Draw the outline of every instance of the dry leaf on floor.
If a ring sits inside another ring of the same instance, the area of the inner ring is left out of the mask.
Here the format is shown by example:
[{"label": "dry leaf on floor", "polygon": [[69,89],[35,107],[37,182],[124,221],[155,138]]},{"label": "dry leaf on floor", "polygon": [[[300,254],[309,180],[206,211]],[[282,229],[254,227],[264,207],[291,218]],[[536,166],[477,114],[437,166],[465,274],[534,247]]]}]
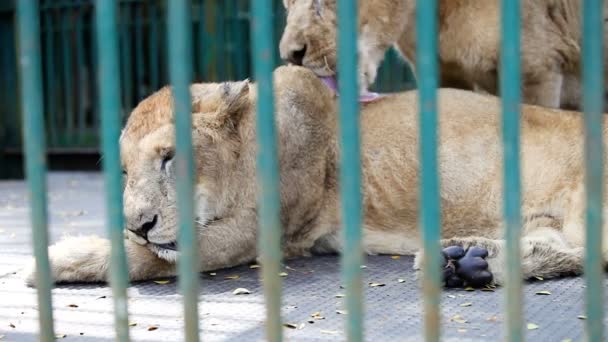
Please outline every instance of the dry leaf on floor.
[{"label": "dry leaf on floor", "polygon": [[476,290],[472,287],[468,287],[464,288],[464,291],[474,291]]},{"label": "dry leaf on floor", "polygon": [[296,324],[292,323],[283,323],[283,326],[290,329],[297,329],[298,326]]},{"label": "dry leaf on floor", "polygon": [[532,323],[527,323],[527,329],[530,330],[534,330],[539,328],[540,327],[536,324]]},{"label": "dry leaf on floor", "polygon": [[577,318],[583,320],[585,320],[587,317],[584,315],[578,315]]},{"label": "dry leaf on floor", "polygon": [[9,327],[13,328],[17,328],[16,327],[13,323],[9,322]]},{"label": "dry leaf on floor", "polygon": [[368,267],[365,265],[361,265],[360,267],[361,269],[365,269]]},{"label": "dry leaf on floor", "polygon": [[310,315],[313,319],[317,320],[321,320],[326,318],[320,314],[322,313],[318,312],[314,312],[314,313]]},{"label": "dry leaf on floor", "polygon": [[289,274],[286,272],[282,272],[278,274],[280,275],[278,276],[283,277],[285,277]]},{"label": "dry leaf on floor", "polygon": [[334,296],[337,298],[344,298],[345,296],[345,294],[343,294],[339,293]]},{"label": "dry leaf on floor", "polygon": [[74,308],[78,308],[79,306],[75,304],[68,304],[67,307]]},{"label": "dry leaf on floor", "polygon": [[153,282],[160,285],[164,285],[170,283],[170,280],[156,280]]},{"label": "dry leaf on floor", "polygon": [[210,275],[208,276],[215,276],[218,274],[214,272],[212,272],[208,274]]},{"label": "dry leaf on floor", "polygon": [[244,288],[238,288],[234,290],[233,293],[235,295],[249,294],[251,293],[248,289]]},{"label": "dry leaf on floor", "polygon": [[335,335],[339,333],[338,331],[332,330],[321,330],[319,331],[323,334],[326,334]]},{"label": "dry leaf on floor", "polygon": [[58,339],[62,339],[67,337],[67,335],[65,334],[55,334],[55,338]]},{"label": "dry leaf on floor", "polygon": [[368,286],[373,287],[382,287],[386,285],[387,284],[381,283],[375,283],[373,282],[368,284],[370,285]]},{"label": "dry leaf on floor", "polygon": [[405,281],[405,279],[400,278],[396,280],[399,282],[397,283],[404,283]]},{"label": "dry leaf on floor", "polygon": [[497,322],[498,321],[498,317],[496,316],[492,316],[488,318],[487,317],[487,321],[493,322]]},{"label": "dry leaf on floor", "polygon": [[339,314],[346,315],[347,313],[347,311],[345,310],[336,310],[336,313]]},{"label": "dry leaf on floor", "polygon": [[137,323],[135,322],[132,322],[128,323],[129,328],[130,327],[133,327],[137,325]]},{"label": "dry leaf on floor", "polygon": [[252,264],[254,265],[250,265],[249,268],[251,269],[255,269],[260,268],[260,265],[256,264]]},{"label": "dry leaf on floor", "polygon": [[160,327],[156,325],[152,325],[154,326],[150,326],[146,329],[149,331],[153,331],[158,329]]},{"label": "dry leaf on floor", "polygon": [[469,302],[465,303],[463,303],[458,306],[462,307],[469,307],[473,305],[473,303]]},{"label": "dry leaf on floor", "polygon": [[536,292],[536,295],[551,295],[551,292],[550,291],[542,290],[544,291],[540,291]]},{"label": "dry leaf on floor", "polygon": [[454,295],[447,295],[447,297],[452,298],[456,298],[456,296]]},{"label": "dry leaf on floor", "polygon": [[462,318],[462,316],[458,315],[454,315],[450,320],[454,322],[463,324],[468,322],[467,320]]},{"label": "dry leaf on floor", "polygon": [[540,281],[543,281],[545,279],[543,277],[539,276],[534,276],[534,278]]},{"label": "dry leaf on floor", "polygon": [[390,257],[392,258],[390,259],[396,260],[400,259],[400,256],[398,255],[394,255]]},{"label": "dry leaf on floor", "polygon": [[240,279],[239,278],[241,277],[238,275],[229,275],[231,276],[226,276],[223,278],[230,280]]}]

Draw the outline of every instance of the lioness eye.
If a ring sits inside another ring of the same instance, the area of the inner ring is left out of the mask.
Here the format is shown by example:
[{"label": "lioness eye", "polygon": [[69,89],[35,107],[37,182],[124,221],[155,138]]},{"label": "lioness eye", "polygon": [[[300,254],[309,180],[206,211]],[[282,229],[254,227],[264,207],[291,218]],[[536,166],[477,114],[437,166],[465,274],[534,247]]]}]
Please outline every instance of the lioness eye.
[{"label": "lioness eye", "polygon": [[161,163],[161,170],[166,171],[166,169],[169,164],[172,160],[174,156],[174,153],[172,152],[164,156]]}]

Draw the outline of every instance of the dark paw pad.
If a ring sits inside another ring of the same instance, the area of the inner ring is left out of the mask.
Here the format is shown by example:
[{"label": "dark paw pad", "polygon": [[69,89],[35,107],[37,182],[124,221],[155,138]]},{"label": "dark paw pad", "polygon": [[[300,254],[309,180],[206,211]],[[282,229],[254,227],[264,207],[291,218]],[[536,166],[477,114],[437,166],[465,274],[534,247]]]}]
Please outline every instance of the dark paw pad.
[{"label": "dark paw pad", "polygon": [[444,260],[443,267],[443,277],[446,287],[461,287],[465,286],[478,287],[482,287],[491,283],[493,279],[492,273],[488,269],[488,264],[485,259],[488,255],[487,249],[479,247],[471,247],[465,251],[461,246],[450,246],[445,248],[442,252]]}]

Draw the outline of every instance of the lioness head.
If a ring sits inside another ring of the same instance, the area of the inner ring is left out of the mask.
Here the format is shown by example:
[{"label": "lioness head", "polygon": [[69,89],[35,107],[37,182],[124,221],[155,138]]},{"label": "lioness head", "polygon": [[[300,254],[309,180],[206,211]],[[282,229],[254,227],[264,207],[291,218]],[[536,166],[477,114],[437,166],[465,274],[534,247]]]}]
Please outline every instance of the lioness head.
[{"label": "lioness head", "polygon": [[319,76],[333,76],[336,72],[336,0],[284,0],[284,4],[287,10],[287,23],[280,42],[280,57],[294,64],[306,67]]},{"label": "lioness head", "polygon": [[[337,70],[337,9],[336,0],[283,0],[287,13],[286,26],[280,42],[280,50],[281,58],[291,63],[305,67],[322,77],[335,77]],[[375,80],[378,68],[384,57],[385,52],[399,37],[404,30],[406,11],[406,1],[384,0],[360,0],[358,9],[359,13],[358,28],[358,46],[357,50],[359,61],[358,75],[360,89],[362,94],[367,93],[367,89]]]},{"label": "lioness head", "polygon": [[[176,197],[176,169],[174,164],[175,146],[173,103],[170,87],[165,87],[143,101],[134,109],[129,118],[120,138],[121,156],[124,178],[124,209],[125,223],[129,238],[140,244],[146,245],[160,257],[174,262],[177,256],[177,246],[176,242],[178,227]],[[232,138],[238,128],[240,117],[250,109],[249,88],[248,81],[217,84],[196,84],[191,86],[192,104],[193,145],[196,165],[195,196],[197,201],[196,216],[196,224],[203,227],[221,216],[223,208],[219,203],[222,191],[219,179],[224,168],[234,161],[238,141]]]}]

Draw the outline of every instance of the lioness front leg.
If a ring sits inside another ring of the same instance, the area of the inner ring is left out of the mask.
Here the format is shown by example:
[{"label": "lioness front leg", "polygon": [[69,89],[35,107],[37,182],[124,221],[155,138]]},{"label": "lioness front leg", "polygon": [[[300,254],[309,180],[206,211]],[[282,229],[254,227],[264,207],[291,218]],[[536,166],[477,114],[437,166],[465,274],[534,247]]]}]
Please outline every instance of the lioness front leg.
[{"label": "lioness front leg", "polygon": [[522,81],[523,85],[523,97],[524,103],[553,108],[560,108],[562,93],[563,74],[549,71],[541,74],[535,73],[535,76],[524,76]]},{"label": "lioness front leg", "polygon": [[[107,282],[110,263],[110,254],[111,250],[110,241],[96,236],[87,236],[85,237],[72,237],[66,238],[49,247],[49,259],[53,281],[58,283],[67,282]],[[130,281],[142,280],[175,275],[175,265],[159,258],[146,247],[137,244],[130,240],[125,240],[125,251],[127,256],[129,277]],[[24,271],[24,277],[27,285],[35,286],[35,264],[33,259]]]}]

